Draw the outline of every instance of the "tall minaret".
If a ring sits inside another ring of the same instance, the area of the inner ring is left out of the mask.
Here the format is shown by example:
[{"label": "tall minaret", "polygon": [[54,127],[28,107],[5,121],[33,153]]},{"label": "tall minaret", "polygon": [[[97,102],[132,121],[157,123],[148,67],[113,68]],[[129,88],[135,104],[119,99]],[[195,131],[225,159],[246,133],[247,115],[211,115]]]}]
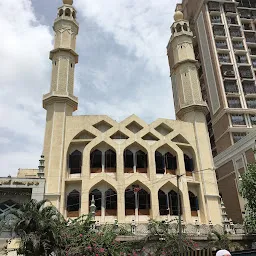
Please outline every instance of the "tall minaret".
[{"label": "tall minaret", "polygon": [[[77,109],[78,99],[73,95],[74,87],[74,76],[75,64],[78,63],[78,55],[75,51],[76,45],[76,37],[78,33],[79,26],[76,20],[76,10],[72,5],[74,0],[63,0],[63,5],[58,9],[58,13],[53,28],[55,33],[54,48],[50,53],[50,59],[52,62],[52,75],[50,91],[49,93],[43,96],[43,106],[47,112],[44,145],[45,167],[46,189],[45,187],[46,198],[50,199],[58,208],[60,198],[59,197],[61,185],[60,184],[63,166],[63,152],[66,122],[66,117],[71,115]],[[51,183],[46,181],[51,180]]]},{"label": "tall minaret", "polygon": [[214,223],[218,223],[222,220],[218,219],[220,215],[216,216],[211,216],[211,212],[208,206],[209,205],[220,208],[219,201],[219,196],[210,144],[206,120],[206,115],[208,112],[208,106],[204,100],[203,102],[197,68],[197,61],[195,57],[193,46],[193,34],[190,28],[189,22],[183,18],[183,13],[177,10],[174,16],[174,22],[171,28],[172,32],[171,38],[167,47],[169,62],[171,73],[175,108],[177,119],[187,122],[192,123],[194,130],[193,139],[196,146],[198,155],[197,163],[197,168],[202,184],[202,193],[203,193],[206,206],[205,219]]}]

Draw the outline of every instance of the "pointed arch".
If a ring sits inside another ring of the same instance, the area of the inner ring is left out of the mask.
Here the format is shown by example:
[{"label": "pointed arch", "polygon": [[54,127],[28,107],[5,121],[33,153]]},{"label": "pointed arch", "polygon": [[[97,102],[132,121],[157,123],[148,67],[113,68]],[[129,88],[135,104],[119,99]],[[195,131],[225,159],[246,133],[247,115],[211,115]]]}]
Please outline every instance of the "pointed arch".
[{"label": "pointed arch", "polygon": [[157,174],[164,174],[165,172],[165,165],[164,158],[162,154],[160,152],[156,151],[155,153],[155,157],[156,171]]},{"label": "pointed arch", "polygon": [[180,24],[178,23],[176,27],[176,31],[179,32],[183,31],[182,30],[182,28]]},{"label": "pointed arch", "polygon": [[168,151],[165,155],[165,160],[166,172],[172,174],[176,175],[177,164],[177,160],[176,156],[175,156],[169,152]]},{"label": "pointed arch", "polygon": [[191,158],[186,154],[184,154],[184,160],[185,168],[187,176],[192,176],[192,172],[194,171],[194,162],[192,156]]},{"label": "pointed arch", "polygon": [[65,8],[65,16],[66,16],[70,17],[71,15],[71,11],[68,7],[66,10]]},{"label": "pointed arch", "polygon": [[91,151],[90,158],[90,163],[91,173],[97,173],[102,172],[102,152],[100,150],[96,149],[92,152]]},{"label": "pointed arch", "polygon": [[64,12],[63,9],[60,9],[58,15],[60,18],[62,16]]},{"label": "pointed arch", "polygon": [[191,211],[191,215],[194,216],[198,216],[199,204],[198,199],[196,195],[190,191],[188,192],[189,194],[189,198]]},{"label": "pointed arch", "polygon": [[114,152],[114,151],[110,149],[105,152],[105,172],[116,172],[116,152]]},{"label": "pointed arch", "polygon": [[70,174],[77,174],[81,173],[82,163],[82,153],[80,151],[76,150],[74,152],[69,155],[69,162]]},{"label": "pointed arch", "polygon": [[142,188],[137,192],[138,198],[138,205],[139,215],[150,215],[151,203],[150,193],[149,193],[145,190]]},{"label": "pointed arch", "polygon": [[90,192],[89,197],[89,208],[92,200],[92,196],[94,196],[95,204],[96,208],[95,215],[97,216],[101,216],[102,204],[102,194],[100,190],[96,189],[94,189],[94,190]]},{"label": "pointed arch", "polygon": [[110,188],[105,193],[105,215],[108,216],[117,216],[117,192]]},{"label": "pointed arch", "polygon": [[80,205],[80,192],[76,190],[74,190],[68,194],[67,199],[67,217],[79,217]]},{"label": "pointed arch", "polygon": [[142,173],[147,173],[148,161],[148,157],[146,153],[141,150],[140,150],[136,152],[136,168],[137,172]]},{"label": "pointed arch", "polygon": [[158,197],[159,207],[159,211],[160,215],[168,215],[169,213],[168,199],[166,193],[164,192],[160,189],[158,192]]},{"label": "pointed arch", "polygon": [[123,154],[124,160],[124,172],[127,173],[133,173],[134,171],[134,156],[132,152],[128,149],[126,149]]}]

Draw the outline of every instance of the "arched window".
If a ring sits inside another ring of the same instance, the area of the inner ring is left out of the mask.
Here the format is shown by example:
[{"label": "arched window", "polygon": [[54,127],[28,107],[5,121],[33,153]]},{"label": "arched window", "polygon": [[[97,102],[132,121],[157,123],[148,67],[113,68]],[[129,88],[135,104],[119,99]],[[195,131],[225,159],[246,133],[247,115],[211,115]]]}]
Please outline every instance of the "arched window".
[{"label": "arched window", "polygon": [[123,156],[124,154],[124,164],[125,172],[128,173],[132,173],[133,171],[134,164],[133,153],[129,150],[125,150]]},{"label": "arched window", "polygon": [[168,215],[169,213],[169,208],[167,199],[167,195],[161,190],[159,190],[158,193],[159,209],[160,216],[161,215]]},{"label": "arched window", "polygon": [[91,172],[102,172],[102,152],[98,150],[94,150],[90,155],[90,162]]},{"label": "arched window", "polygon": [[102,200],[102,195],[101,191],[97,190],[99,189],[95,189],[90,193],[89,198],[89,208],[91,203],[92,197],[93,194],[94,196],[94,197],[96,209],[95,215],[97,216],[101,216],[101,212]]},{"label": "arched window", "polygon": [[187,175],[192,175],[192,173],[194,170],[194,166],[193,159],[188,156],[189,155],[184,154],[184,157],[185,169],[187,173]]},{"label": "arched window", "polygon": [[170,173],[175,174],[175,170],[177,169],[177,163],[176,156],[174,156],[169,152],[168,151],[165,155],[165,161],[166,169],[167,173]]},{"label": "arched window", "polygon": [[192,216],[197,216],[197,212],[199,209],[199,204],[197,196],[195,196],[190,190],[189,193],[189,197],[191,212]]},{"label": "arched window", "polygon": [[181,32],[182,30],[182,28],[180,24],[179,23],[176,27],[177,32]]},{"label": "arched window", "polygon": [[105,171],[108,172],[115,172],[116,166],[116,154],[112,149],[111,151],[110,149],[105,152]]},{"label": "arched window", "polygon": [[72,13],[73,18],[76,19],[76,14],[74,10]]},{"label": "arched window", "polygon": [[151,207],[150,206],[150,194],[145,191],[144,189],[140,189],[138,193],[137,192],[138,198],[138,203],[139,215],[149,215],[150,213],[149,211]]},{"label": "arched window", "polygon": [[70,174],[76,174],[81,173],[82,161],[82,153],[79,151],[78,150],[74,151],[71,155],[70,153],[69,159],[69,162]]},{"label": "arched window", "polygon": [[135,201],[135,194],[133,190],[129,189],[128,188],[125,192],[125,214],[128,215],[134,215],[135,213],[135,206],[136,208]]},{"label": "arched window", "polygon": [[[178,215],[178,194],[174,191],[173,190],[169,192],[168,196],[169,196],[170,212],[171,215]],[[180,202],[180,212],[182,215],[181,204],[181,199]]]},{"label": "arched window", "polygon": [[76,190],[74,190],[68,194],[67,199],[67,217],[79,217],[80,201],[80,193]]},{"label": "arched window", "polygon": [[117,214],[117,194],[114,190],[110,189],[108,189],[105,193],[106,206],[105,210],[106,208],[105,215],[108,216],[116,216]]},{"label": "arched window", "polygon": [[162,154],[160,152],[156,151],[155,153],[155,157],[156,171],[157,174],[164,174],[165,172],[165,167],[164,158]]},{"label": "arched window", "polygon": [[147,161],[148,163],[147,158],[147,154],[140,150],[141,151],[136,152],[136,166],[137,172],[143,173],[147,173],[147,168],[148,166]]},{"label": "arched window", "polygon": [[183,25],[183,27],[184,31],[188,31],[188,27],[186,23]]},{"label": "arched window", "polygon": [[71,12],[69,8],[68,7],[65,11],[65,16],[70,16],[71,14]]},{"label": "arched window", "polygon": [[63,9],[60,9],[58,16],[59,15],[60,18],[63,14]]}]

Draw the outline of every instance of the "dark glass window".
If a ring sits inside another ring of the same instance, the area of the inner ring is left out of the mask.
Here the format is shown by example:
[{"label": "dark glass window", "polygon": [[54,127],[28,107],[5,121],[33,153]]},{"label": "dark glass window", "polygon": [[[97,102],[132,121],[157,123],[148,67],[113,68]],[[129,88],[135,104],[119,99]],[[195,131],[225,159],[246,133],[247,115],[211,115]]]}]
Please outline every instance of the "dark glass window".
[{"label": "dark glass window", "polygon": [[116,153],[112,150],[107,150],[105,153],[105,168],[116,168]]},{"label": "dark glass window", "polygon": [[95,204],[96,208],[96,211],[101,211],[102,199],[102,193],[97,189],[96,189],[92,191],[89,196],[89,206],[90,206],[92,198],[92,195],[94,195]]},{"label": "dark glass window", "polygon": [[144,189],[140,189],[138,193],[138,201],[139,209],[150,209],[150,194],[145,191]]},{"label": "dark glass window", "polygon": [[90,160],[91,168],[102,168],[102,152],[98,150],[96,150],[92,152],[90,158],[91,158]]},{"label": "dark glass window", "polygon": [[140,150],[140,152],[139,150],[136,154],[136,167],[139,168],[147,168],[147,154]]},{"label": "dark glass window", "polygon": [[244,115],[231,115],[232,125],[246,125],[245,119]]},{"label": "dark glass window", "polygon": [[185,154],[184,155],[185,170],[188,172],[193,172],[194,170],[194,166],[193,159],[188,156]]},{"label": "dark glass window", "polygon": [[106,204],[106,209],[117,209],[117,193],[111,189],[110,189],[105,192]]},{"label": "dark glass window", "polygon": [[156,169],[156,173],[160,174],[164,174],[165,172],[165,168],[164,163],[165,165],[164,161],[164,157],[160,152],[156,151],[155,154],[155,159]]},{"label": "dark glass window", "polygon": [[77,150],[73,152],[69,157],[69,162],[70,174],[72,174],[81,173],[82,161],[82,153],[79,151]]},{"label": "dark glass window", "polygon": [[199,204],[197,196],[196,196],[191,192],[189,190],[189,198],[191,211],[198,211],[199,209]]},{"label": "dark glass window", "polygon": [[133,154],[130,150],[125,150],[124,153],[124,167],[127,168],[132,168],[134,167],[134,163]]},{"label": "dark glass window", "polygon": [[127,189],[125,192],[125,209],[135,209],[135,194],[133,190]]},{"label": "dark glass window", "polygon": [[169,213],[169,207],[167,203],[167,195],[161,190],[159,190],[158,193],[159,209],[160,215],[168,215]]},{"label": "dark glass window", "polygon": [[176,170],[177,168],[177,162],[176,157],[171,154],[172,153],[167,152],[165,155],[166,170],[167,169],[172,170]]},{"label": "dark glass window", "polygon": [[76,190],[74,190],[70,193],[69,194],[67,198],[67,211],[70,212],[75,211],[79,211],[80,207],[80,193]]}]

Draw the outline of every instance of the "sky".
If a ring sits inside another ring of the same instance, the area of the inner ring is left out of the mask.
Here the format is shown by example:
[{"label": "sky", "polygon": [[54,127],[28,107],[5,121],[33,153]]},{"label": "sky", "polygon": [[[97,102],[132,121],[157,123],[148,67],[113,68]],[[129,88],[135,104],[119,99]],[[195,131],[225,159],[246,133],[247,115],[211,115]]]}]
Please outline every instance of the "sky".
[{"label": "sky", "polygon": [[[75,115],[85,115],[102,114],[111,116],[114,120],[121,121],[134,113],[149,123],[158,118],[175,119],[170,74],[166,52],[166,46],[171,35],[170,26],[172,25],[175,6],[179,0],[74,0],[74,6],[78,12],[77,17],[80,27],[77,42],[77,51],[79,55],[79,62],[76,66],[75,77],[75,94],[79,99],[79,105]],[[42,95],[50,91],[51,63],[49,59],[49,51],[53,49],[53,22],[57,15],[57,8],[62,5],[62,0],[8,0],[0,2],[0,31],[1,35],[0,46],[0,160],[1,165],[0,178],[9,175],[15,176],[19,168],[37,168],[43,146],[46,112],[42,107]]]}]

